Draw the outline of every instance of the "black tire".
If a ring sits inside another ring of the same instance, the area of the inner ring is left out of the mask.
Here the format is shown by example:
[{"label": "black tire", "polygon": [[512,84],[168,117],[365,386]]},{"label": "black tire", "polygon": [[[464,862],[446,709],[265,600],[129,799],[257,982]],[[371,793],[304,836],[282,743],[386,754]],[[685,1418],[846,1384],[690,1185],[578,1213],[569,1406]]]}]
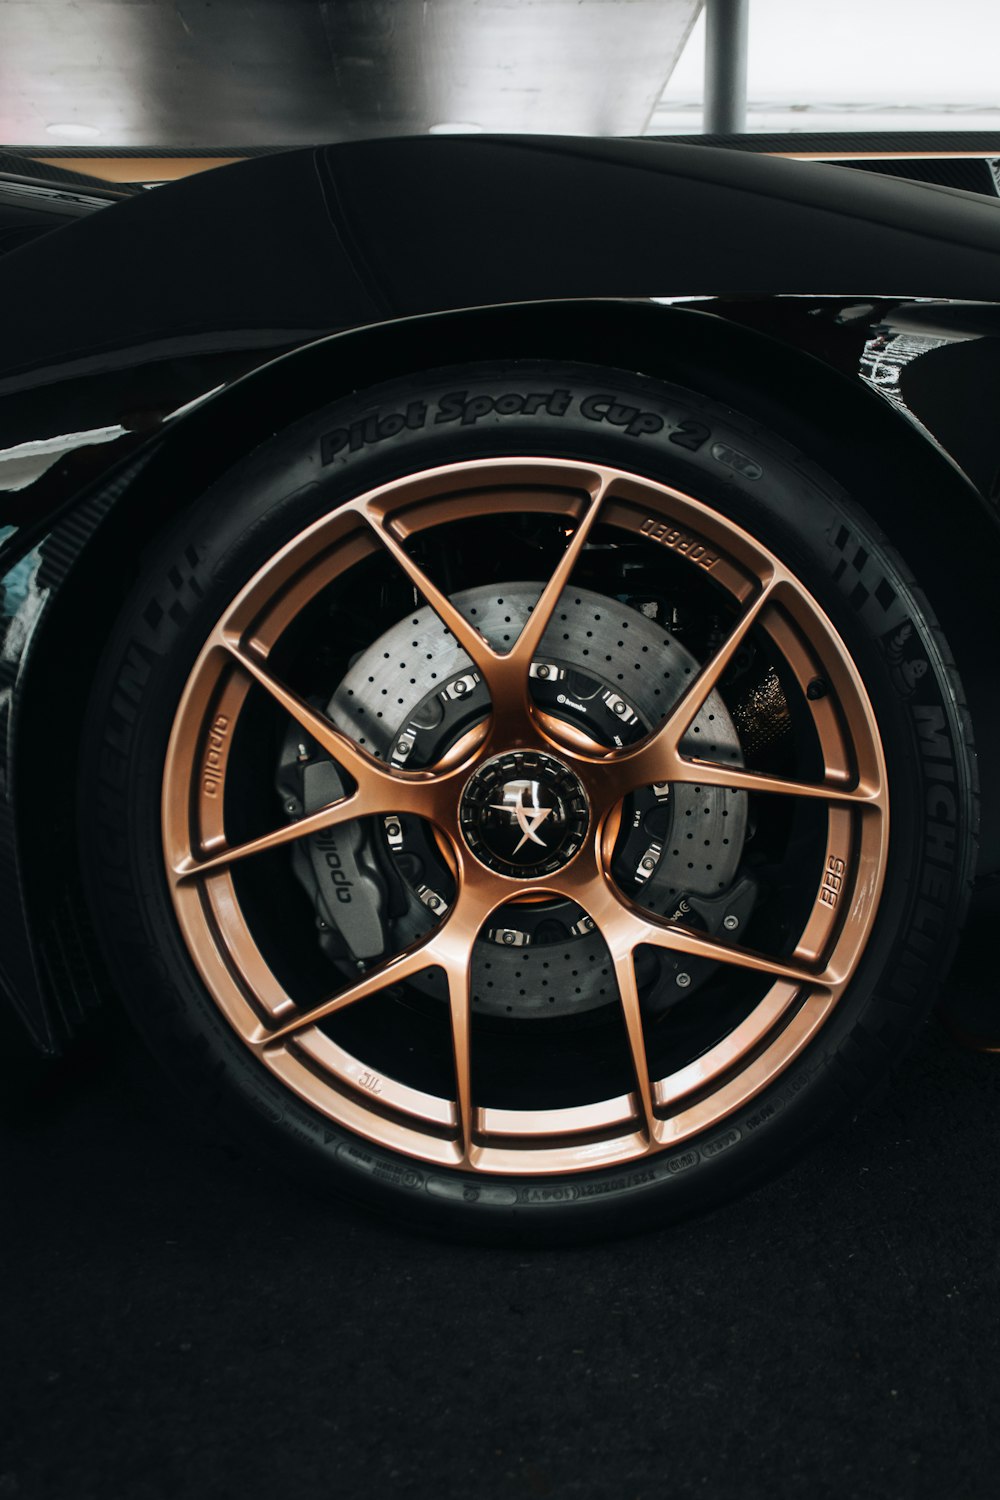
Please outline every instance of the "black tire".
[{"label": "black tire", "polygon": [[[781,1167],[832,1118],[851,1110],[880,1083],[922,1021],[954,950],[970,890],[976,839],[975,765],[960,683],[929,602],[894,548],[834,481],[794,447],[795,432],[775,434],[696,394],[624,372],[537,362],[428,372],[372,390],[312,415],[265,443],[203,494],[192,496],[169,530],[156,538],[110,640],[93,697],[81,778],[82,855],[98,933],[125,1004],[159,1061],[244,1139],[248,1132],[339,1192],[414,1225],[476,1239],[564,1239],[622,1232],[684,1216],[731,1197]],[[221,612],[258,568],[292,537],[343,501],[392,479],[446,463],[517,453],[603,462],[678,488],[738,523],[800,578],[833,623],[866,685],[885,750],[892,815],[885,885],[870,937],[849,987],[812,1041],[765,1088],[705,1132],[634,1163],[563,1175],[497,1177],[435,1167],[362,1140],[300,1099],[261,1065],[219,1012],[182,938],[165,878],[160,819],[161,780],[170,729],[191,667]]]}]

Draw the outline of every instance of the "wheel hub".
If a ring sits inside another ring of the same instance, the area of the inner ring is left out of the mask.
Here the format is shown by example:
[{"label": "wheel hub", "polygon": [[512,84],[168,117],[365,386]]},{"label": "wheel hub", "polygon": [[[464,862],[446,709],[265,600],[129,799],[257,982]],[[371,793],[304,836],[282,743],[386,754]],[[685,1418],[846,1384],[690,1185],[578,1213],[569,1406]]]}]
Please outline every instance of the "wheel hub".
[{"label": "wheel hub", "polygon": [[557,758],[540,752],[516,752],[491,759],[474,773],[463,795],[460,810],[460,826],[465,842],[479,861],[494,872],[516,878],[538,878],[563,868],[579,849],[591,820],[586,795],[577,776]]}]

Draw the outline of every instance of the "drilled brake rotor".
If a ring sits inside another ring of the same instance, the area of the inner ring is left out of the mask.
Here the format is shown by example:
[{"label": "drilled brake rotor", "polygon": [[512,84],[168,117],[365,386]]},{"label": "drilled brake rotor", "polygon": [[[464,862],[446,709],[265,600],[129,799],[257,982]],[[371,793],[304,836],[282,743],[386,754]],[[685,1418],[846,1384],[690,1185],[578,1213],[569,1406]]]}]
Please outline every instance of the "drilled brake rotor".
[{"label": "drilled brake rotor", "polygon": [[[536,704],[609,746],[633,742],[662,720],[700,666],[690,652],[663,626],[621,602],[584,589],[565,593],[537,652],[532,671],[532,691]],[[489,713],[489,696],[469,658],[432,609],[425,606],[397,623],[357,657],[326,708],[334,724],[380,758],[398,766],[432,765],[461,733]],[[626,801],[612,867],[617,882],[636,902],[659,914],[690,913],[690,897],[706,911],[735,881],[746,829],[746,794],[683,784],[639,790]],[[605,945],[581,910],[564,901],[516,902],[497,911],[474,949],[471,998],[477,1011],[508,1017],[555,1016],[582,1012],[618,1000]],[[450,872],[428,828],[417,819],[388,816],[355,836],[355,860],[368,859],[370,899],[378,901],[380,867],[397,886],[396,911],[384,900],[378,920],[384,932],[384,952],[395,951],[428,929],[448,905],[452,891]],[[462,591],[453,600],[495,649],[514,644],[541,590],[537,583],[517,582]],[[736,729],[718,693],[712,694],[686,737],[686,753],[736,765],[743,764]],[[371,919],[354,893],[353,905],[322,900],[324,846],[317,840],[295,857],[297,873],[322,911],[350,937],[349,924]],[[326,775],[310,769],[315,791],[303,797],[306,814],[339,792]],[[426,993],[444,995],[438,972],[429,970],[410,981]]]}]

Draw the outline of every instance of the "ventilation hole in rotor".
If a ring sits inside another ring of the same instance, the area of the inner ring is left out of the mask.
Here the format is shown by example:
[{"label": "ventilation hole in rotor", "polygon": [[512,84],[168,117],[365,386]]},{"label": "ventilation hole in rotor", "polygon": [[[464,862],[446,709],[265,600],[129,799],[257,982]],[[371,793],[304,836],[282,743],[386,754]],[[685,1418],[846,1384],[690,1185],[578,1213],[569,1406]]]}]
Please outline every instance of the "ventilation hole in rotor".
[{"label": "ventilation hole in rotor", "polygon": [[587,630],[586,634],[588,638],[592,638],[593,634],[593,631]]}]

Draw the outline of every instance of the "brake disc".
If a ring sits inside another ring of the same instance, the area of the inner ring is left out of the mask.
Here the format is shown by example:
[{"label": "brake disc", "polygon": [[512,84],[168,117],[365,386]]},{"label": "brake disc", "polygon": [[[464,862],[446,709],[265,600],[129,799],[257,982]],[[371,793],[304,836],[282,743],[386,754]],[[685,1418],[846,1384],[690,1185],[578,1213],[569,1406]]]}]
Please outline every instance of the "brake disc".
[{"label": "brake disc", "polygon": [[[610,746],[636,741],[664,718],[700,665],[670,631],[616,599],[578,588],[566,593],[541,642],[531,673],[533,698],[539,706]],[[379,758],[402,768],[433,764],[463,732],[489,713],[489,697],[474,665],[431,608],[424,606],[392,627],[357,657],[325,708],[334,724]],[[335,860],[322,834],[295,847],[295,871],[314,899],[323,946],[361,962],[396,951],[428,929],[447,908],[453,891],[449,869],[427,825],[418,819],[386,816],[337,839]],[[657,914],[697,921],[714,931],[736,905],[744,917],[753,894],[734,886],[746,831],[746,794],[686,783],[639,789],[626,801],[612,865],[615,878],[631,899]],[[557,1016],[589,1010],[618,999],[607,950],[586,913],[566,901],[513,902],[495,913],[474,952],[472,998],[477,1011],[504,1016]],[[537,583],[517,582],[460,591],[453,601],[496,650],[514,644],[541,590]],[[294,730],[287,741],[277,784],[287,806],[309,814],[342,793],[339,772]],[[685,753],[732,765],[743,764],[736,727],[717,691],[709,697],[684,740]],[[411,981],[428,994],[444,995],[444,983],[432,970]],[[672,986],[682,961],[661,953],[659,979]],[[700,977],[698,966],[684,960],[682,977],[688,995]]]}]

